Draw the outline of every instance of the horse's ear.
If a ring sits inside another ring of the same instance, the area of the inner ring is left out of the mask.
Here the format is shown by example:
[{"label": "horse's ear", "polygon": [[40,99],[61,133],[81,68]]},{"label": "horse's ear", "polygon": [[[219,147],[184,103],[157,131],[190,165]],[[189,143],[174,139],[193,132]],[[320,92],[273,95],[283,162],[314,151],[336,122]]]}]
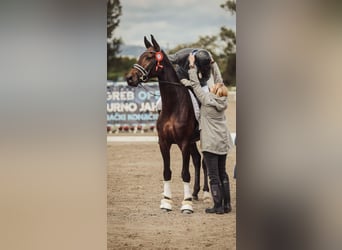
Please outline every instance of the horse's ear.
[{"label": "horse's ear", "polygon": [[145,35],[144,38],[145,47],[148,48],[152,47],[152,45],[147,39]]},{"label": "horse's ear", "polygon": [[151,40],[156,51],[160,51],[160,46],[159,45],[154,38],[152,34],[151,36]]}]

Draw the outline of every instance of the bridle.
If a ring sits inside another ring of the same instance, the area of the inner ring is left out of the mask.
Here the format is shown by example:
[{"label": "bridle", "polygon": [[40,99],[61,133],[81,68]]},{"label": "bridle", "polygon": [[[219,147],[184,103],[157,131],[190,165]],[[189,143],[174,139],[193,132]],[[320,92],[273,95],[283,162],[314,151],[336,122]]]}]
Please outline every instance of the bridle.
[{"label": "bridle", "polygon": [[[142,81],[138,84],[140,85],[145,89],[141,82],[147,82],[152,69],[153,69],[153,66],[148,65],[149,67],[149,69],[148,70],[138,64],[134,64],[133,67],[134,69],[138,70],[141,74],[141,75],[138,80]],[[155,57],[156,63],[155,70],[157,73],[159,69],[160,70],[164,68],[165,67],[161,64],[164,57],[163,53],[161,51],[155,52],[157,51],[150,51],[146,53],[155,53]],[[184,87],[184,85],[178,82],[164,81],[160,81],[158,82],[162,82]]]},{"label": "bridle", "polygon": [[148,70],[150,71],[146,71],[145,68],[138,64],[134,64],[133,67],[134,69],[138,70],[141,74],[142,75],[138,78],[143,82],[146,82],[148,80],[148,76],[150,73],[151,69]]},{"label": "bridle", "polygon": [[[134,64],[133,67],[134,69],[138,70],[141,74],[142,75],[138,78],[143,82],[145,82],[148,80],[148,76],[149,76],[153,67],[149,67],[151,68],[148,70],[145,69],[145,68],[138,64]],[[152,51],[147,53],[155,53],[156,66],[155,69],[157,72],[160,68],[161,70],[164,66],[161,63],[164,57],[162,52],[161,51],[155,52],[156,51]]]}]

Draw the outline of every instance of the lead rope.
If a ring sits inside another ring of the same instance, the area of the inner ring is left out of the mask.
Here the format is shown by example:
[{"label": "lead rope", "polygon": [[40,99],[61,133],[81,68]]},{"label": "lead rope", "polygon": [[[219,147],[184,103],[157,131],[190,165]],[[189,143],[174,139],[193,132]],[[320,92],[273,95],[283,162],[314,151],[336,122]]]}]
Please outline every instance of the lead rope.
[{"label": "lead rope", "polygon": [[[178,82],[164,81],[158,81],[160,82],[172,84],[176,86],[182,87],[186,87],[186,86]],[[144,89],[150,94],[154,96],[161,96],[157,94],[152,93],[150,90],[148,90],[143,84],[142,86],[142,82],[141,82],[137,85],[139,85]]]},{"label": "lead rope", "polygon": [[141,82],[138,84],[150,94],[154,96],[160,96],[160,95],[153,93],[149,90],[143,85],[142,84]]}]

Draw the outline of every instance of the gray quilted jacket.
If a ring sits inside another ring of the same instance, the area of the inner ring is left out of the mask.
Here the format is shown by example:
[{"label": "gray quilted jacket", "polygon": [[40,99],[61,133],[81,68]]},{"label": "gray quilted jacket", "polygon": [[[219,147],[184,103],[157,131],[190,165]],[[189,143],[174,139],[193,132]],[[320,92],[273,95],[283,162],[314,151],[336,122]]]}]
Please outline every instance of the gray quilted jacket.
[{"label": "gray quilted jacket", "polygon": [[229,131],[227,126],[227,122],[225,114],[225,111],[228,106],[228,98],[223,96],[224,97],[219,97],[212,93],[205,92],[201,87],[197,76],[196,69],[189,69],[188,73],[189,73],[190,80],[184,79],[180,80],[184,85],[192,87],[195,94],[201,104],[200,113],[200,124],[201,134],[200,132],[201,140],[200,139],[201,147],[201,151],[204,152],[204,151],[214,153],[219,155],[223,155],[228,153],[229,149],[233,148],[233,142]]}]

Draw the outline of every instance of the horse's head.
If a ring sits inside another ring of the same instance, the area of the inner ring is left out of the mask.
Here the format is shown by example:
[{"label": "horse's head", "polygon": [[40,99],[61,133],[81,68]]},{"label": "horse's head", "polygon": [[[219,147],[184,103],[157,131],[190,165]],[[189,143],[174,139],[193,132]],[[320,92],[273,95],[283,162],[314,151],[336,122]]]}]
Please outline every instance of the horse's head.
[{"label": "horse's head", "polygon": [[133,66],[129,73],[127,74],[126,79],[128,85],[136,87],[139,83],[148,81],[151,77],[156,77],[163,67],[162,62],[165,55],[161,50],[159,45],[154,38],[152,34],[151,37],[152,45],[144,36],[144,40],[146,51],[141,54],[139,58],[137,63],[133,65]]}]

